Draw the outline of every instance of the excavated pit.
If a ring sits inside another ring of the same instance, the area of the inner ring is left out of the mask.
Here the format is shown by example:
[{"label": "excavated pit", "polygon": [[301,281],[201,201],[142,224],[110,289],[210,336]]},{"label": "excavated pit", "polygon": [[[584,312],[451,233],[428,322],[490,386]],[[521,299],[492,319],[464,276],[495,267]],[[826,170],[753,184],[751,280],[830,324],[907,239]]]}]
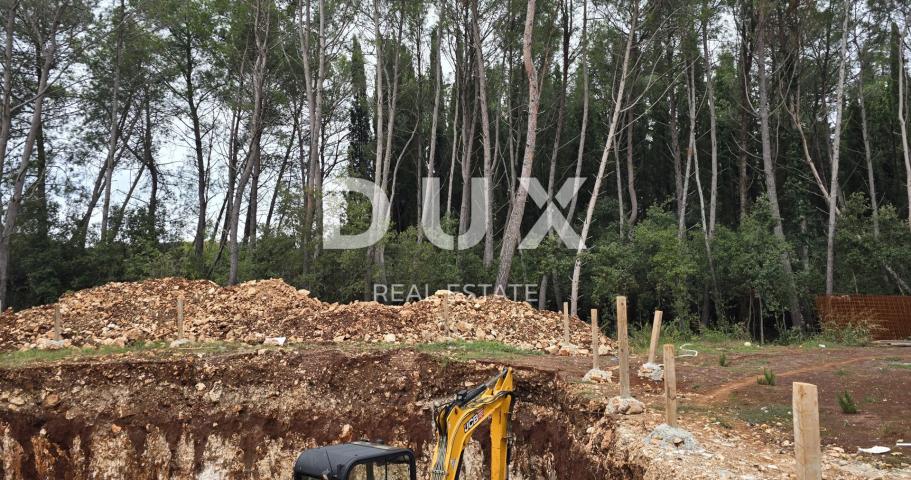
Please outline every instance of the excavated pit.
[{"label": "excavated pit", "polygon": [[[419,455],[419,478],[424,477],[432,442],[431,401],[488,378],[499,366],[481,362],[461,362],[406,350],[354,354],[328,349],[304,351],[279,349],[259,352],[157,359],[153,356],[61,363],[0,370],[0,443],[1,479],[59,478],[64,479],[148,479],[289,478],[291,465],[298,452],[312,446],[362,438],[413,448]],[[600,408],[573,396],[555,373],[529,368],[516,368],[517,402],[513,424],[515,446],[510,467],[510,479],[571,479],[641,478],[644,469],[630,460],[628,453],[615,453],[609,421],[602,419]],[[489,439],[483,430],[465,453],[463,480],[487,478],[486,458]]]}]

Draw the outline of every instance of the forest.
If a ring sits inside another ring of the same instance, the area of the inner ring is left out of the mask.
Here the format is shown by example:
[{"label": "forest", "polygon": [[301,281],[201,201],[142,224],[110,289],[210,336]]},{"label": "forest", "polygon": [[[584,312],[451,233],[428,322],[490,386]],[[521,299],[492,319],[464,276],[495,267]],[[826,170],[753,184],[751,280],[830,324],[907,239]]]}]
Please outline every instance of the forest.
[{"label": "forest", "polygon": [[[637,323],[660,307],[680,330],[802,331],[818,329],[815,296],[834,293],[911,294],[911,148],[908,137],[911,6],[899,0],[831,1],[787,0],[245,0],[2,0],[2,90],[0,98],[0,304],[3,310],[53,302],[64,293],[110,282],[170,276],[210,279],[223,285],[276,276],[327,301],[370,300],[376,285],[403,284],[442,288],[453,283],[535,284],[540,308],[559,310],[566,301],[578,315],[627,294]],[[536,178],[550,199],[573,177],[583,178],[578,196],[552,204],[584,242],[568,249],[553,230],[536,249],[519,248],[519,242],[546,210],[521,179]],[[420,223],[427,207],[421,188],[423,178],[439,178],[439,212],[445,232],[462,235],[479,212],[484,217],[485,237],[467,250],[433,246]],[[324,249],[325,224],[356,233],[376,219],[390,227],[379,243],[359,249]],[[330,193],[332,183],[345,176],[372,180],[390,200],[389,208],[378,212],[362,195]],[[481,199],[473,198],[472,178],[482,179]]]}]

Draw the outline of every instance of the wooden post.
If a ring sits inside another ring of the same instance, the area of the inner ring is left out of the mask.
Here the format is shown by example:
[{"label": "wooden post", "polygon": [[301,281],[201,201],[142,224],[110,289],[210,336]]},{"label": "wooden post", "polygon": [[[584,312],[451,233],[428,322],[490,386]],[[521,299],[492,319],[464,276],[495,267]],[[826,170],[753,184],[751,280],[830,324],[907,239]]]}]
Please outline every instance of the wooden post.
[{"label": "wooden post", "polygon": [[61,312],[59,304],[55,305],[54,318],[54,334],[55,340],[62,340],[62,325]]},{"label": "wooden post", "polygon": [[616,297],[617,315],[617,333],[619,345],[619,371],[621,390],[621,397],[626,398],[630,398],[629,359],[629,352],[627,322],[627,299],[624,295]]},{"label": "wooden post", "polygon": [[798,480],[821,480],[821,456],[819,423],[818,396],[816,385],[797,382],[793,382],[792,406],[795,444],[796,474]]},{"label": "wooden post", "polygon": [[449,305],[449,293],[443,296],[443,320],[445,324],[446,328],[447,336],[452,337],[452,330],[450,322]]},{"label": "wooden post", "polygon": [[185,338],[184,319],[184,298],[180,296],[177,300],[177,332],[178,338]]},{"label": "wooden post", "polygon": [[569,306],[568,302],[563,302],[563,340],[564,344],[570,344],[571,342],[570,326],[569,315]]},{"label": "wooden post", "polygon": [[666,423],[672,427],[677,427],[677,406],[676,383],[675,360],[675,346],[672,344],[664,344],[663,349],[665,403]]},{"label": "wooden post", "polygon": [[663,311],[659,310],[656,310],[654,316],[651,335],[648,359],[648,363],[654,364],[656,360],[656,352],[657,346],[660,336]]},{"label": "wooden post", "polygon": [[600,331],[598,321],[598,314],[597,309],[591,309],[591,323],[592,345],[593,369],[596,370],[600,369],[599,349],[600,343]]}]

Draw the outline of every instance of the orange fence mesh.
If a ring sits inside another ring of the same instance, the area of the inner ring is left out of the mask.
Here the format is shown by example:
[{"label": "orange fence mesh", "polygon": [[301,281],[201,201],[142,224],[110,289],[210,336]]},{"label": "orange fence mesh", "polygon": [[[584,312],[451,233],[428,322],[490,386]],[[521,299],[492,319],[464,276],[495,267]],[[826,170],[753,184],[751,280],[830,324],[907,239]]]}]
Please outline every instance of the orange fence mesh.
[{"label": "orange fence mesh", "polygon": [[883,340],[907,339],[911,338],[911,296],[855,295],[820,295],[815,298],[820,320],[823,324],[832,322],[837,325],[866,324],[871,328],[871,335],[874,339]]}]

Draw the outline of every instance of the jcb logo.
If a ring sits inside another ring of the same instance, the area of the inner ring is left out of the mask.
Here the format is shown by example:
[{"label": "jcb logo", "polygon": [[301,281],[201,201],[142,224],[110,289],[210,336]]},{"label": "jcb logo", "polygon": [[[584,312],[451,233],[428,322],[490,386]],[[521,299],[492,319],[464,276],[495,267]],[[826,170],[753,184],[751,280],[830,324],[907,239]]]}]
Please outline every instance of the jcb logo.
[{"label": "jcb logo", "polygon": [[484,410],[480,410],[473,415],[468,421],[465,425],[464,429],[465,433],[469,432],[470,430],[480,422],[484,414]]}]

